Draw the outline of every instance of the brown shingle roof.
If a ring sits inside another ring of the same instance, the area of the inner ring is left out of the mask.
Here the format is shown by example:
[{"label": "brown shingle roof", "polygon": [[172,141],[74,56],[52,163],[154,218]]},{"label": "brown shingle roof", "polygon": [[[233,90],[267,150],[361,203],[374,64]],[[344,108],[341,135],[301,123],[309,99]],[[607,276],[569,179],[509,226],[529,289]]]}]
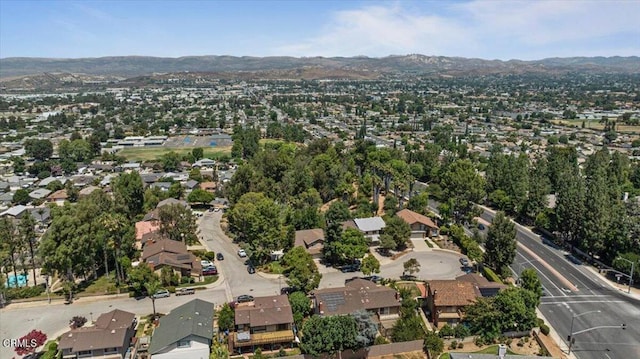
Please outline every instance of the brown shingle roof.
[{"label": "brown shingle roof", "polygon": [[179,254],[185,254],[189,253],[185,244],[181,242],[168,239],[164,239],[153,243],[147,243],[143,251],[142,258],[144,260],[159,253],[163,252]]},{"label": "brown shingle roof", "polygon": [[235,325],[241,325],[248,324],[252,327],[280,324],[288,324],[293,323],[293,317],[291,307],[287,295],[275,295],[277,296],[255,297],[253,304],[237,307],[235,311]]},{"label": "brown shingle roof", "polygon": [[430,295],[434,297],[434,304],[437,306],[464,306],[470,304],[476,300],[480,295],[479,291],[473,283],[455,280],[434,280],[428,282]]},{"label": "brown shingle roof", "polygon": [[362,279],[355,279],[347,283],[346,287],[320,289],[315,291],[314,295],[322,313],[326,315],[336,315],[349,314],[362,309],[370,310],[389,307],[400,307],[400,302],[396,291],[386,286],[378,286],[374,283],[370,281]]},{"label": "brown shingle roof", "polygon": [[69,349],[75,353],[80,351],[111,348],[120,348],[130,343],[125,343],[127,336],[127,332],[132,325],[135,315],[131,313],[119,310],[114,310],[110,312],[102,314],[97,320],[95,326],[74,329],[62,335],[59,344],[59,349]]},{"label": "brown shingle roof", "polygon": [[324,231],[320,228],[315,228],[317,229],[299,230],[295,232],[295,246],[300,246],[304,248],[311,254],[316,254],[321,252],[323,247],[324,237]]},{"label": "brown shingle roof", "polygon": [[408,209],[404,209],[396,213],[397,216],[401,218],[410,225],[416,223],[420,223],[425,225],[431,228],[439,228],[430,218],[423,215],[415,212]]}]

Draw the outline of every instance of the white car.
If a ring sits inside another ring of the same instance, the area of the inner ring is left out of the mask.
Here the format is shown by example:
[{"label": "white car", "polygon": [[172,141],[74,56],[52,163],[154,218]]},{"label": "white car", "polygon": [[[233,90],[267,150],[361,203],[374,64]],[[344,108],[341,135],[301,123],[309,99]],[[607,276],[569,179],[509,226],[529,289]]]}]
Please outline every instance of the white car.
[{"label": "white car", "polygon": [[238,253],[239,257],[243,258],[247,257],[247,255],[244,249],[240,249],[239,251],[238,249]]},{"label": "white car", "polygon": [[206,268],[209,267],[214,266],[214,263],[208,260],[201,260],[201,264],[202,268]]}]

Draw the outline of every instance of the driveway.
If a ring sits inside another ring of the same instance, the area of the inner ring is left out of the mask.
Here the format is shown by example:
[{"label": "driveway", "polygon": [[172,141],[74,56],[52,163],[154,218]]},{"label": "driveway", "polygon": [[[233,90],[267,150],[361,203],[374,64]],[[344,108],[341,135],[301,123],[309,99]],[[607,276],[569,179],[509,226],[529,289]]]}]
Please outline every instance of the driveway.
[{"label": "driveway", "polygon": [[413,238],[412,237],[411,242],[414,248],[414,252],[425,252],[433,250],[427,244],[425,240],[426,239],[420,238]]}]

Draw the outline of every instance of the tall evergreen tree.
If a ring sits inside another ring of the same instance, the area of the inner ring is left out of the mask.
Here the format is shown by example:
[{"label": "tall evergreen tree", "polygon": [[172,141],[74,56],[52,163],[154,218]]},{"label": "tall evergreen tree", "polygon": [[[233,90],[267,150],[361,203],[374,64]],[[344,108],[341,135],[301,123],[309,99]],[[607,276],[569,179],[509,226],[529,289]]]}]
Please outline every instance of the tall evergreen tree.
[{"label": "tall evergreen tree", "polygon": [[509,270],[508,266],[513,262],[516,254],[516,231],[515,226],[507,216],[502,212],[497,212],[489,229],[485,246],[486,251],[484,255],[484,259],[486,264],[500,273],[504,277],[509,276]]}]

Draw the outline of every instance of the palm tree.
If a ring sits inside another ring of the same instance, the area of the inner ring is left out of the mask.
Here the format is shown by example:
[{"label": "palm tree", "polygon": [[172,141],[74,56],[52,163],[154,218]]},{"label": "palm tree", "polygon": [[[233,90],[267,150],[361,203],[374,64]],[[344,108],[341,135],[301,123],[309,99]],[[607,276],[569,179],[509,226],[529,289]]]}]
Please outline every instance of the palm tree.
[{"label": "palm tree", "polygon": [[151,298],[153,307],[153,319],[155,320],[156,316],[155,299],[156,301],[155,294],[160,288],[161,290],[161,284],[158,280],[154,280],[150,282],[146,282],[144,285],[148,295]]}]

